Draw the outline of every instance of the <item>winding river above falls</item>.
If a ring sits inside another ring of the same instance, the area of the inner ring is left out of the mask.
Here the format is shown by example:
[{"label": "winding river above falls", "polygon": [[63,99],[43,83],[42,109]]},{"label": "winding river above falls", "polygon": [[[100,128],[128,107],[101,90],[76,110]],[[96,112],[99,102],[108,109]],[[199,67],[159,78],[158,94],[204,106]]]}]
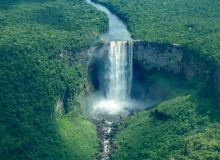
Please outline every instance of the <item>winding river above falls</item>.
[{"label": "winding river above falls", "polygon": [[99,4],[95,3],[90,0],[86,0],[88,4],[92,5],[92,6],[96,7],[96,9],[103,12],[107,15],[109,23],[109,26],[108,31],[100,35],[100,38],[105,41],[108,42],[121,40],[128,41],[132,40],[131,35],[127,29],[126,25],[115,15],[112,13],[105,7]]}]

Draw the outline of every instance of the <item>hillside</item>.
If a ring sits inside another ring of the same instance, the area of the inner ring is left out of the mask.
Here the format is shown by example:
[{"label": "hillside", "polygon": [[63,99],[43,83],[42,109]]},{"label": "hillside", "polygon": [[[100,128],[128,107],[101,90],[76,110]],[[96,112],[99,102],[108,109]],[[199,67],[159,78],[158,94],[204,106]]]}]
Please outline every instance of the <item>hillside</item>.
[{"label": "hillside", "polygon": [[149,41],[153,41],[175,43],[187,46],[194,49],[198,50],[202,56],[204,55],[212,61],[220,63],[220,43],[219,45],[220,37],[220,3],[218,0],[214,0],[210,2],[209,0],[188,0],[180,1],[166,0],[168,1],[160,0],[126,0],[128,1],[120,0],[94,0],[103,4],[115,13],[127,24],[128,28],[132,35],[136,39],[140,39]]},{"label": "hillside", "polygon": [[213,104],[209,101],[198,97],[197,93],[194,91],[161,103],[153,108],[139,113],[127,119],[120,125],[117,133],[114,139],[114,142],[116,149],[112,156],[114,160],[121,159],[131,159],[136,160],[140,159],[161,160],[173,159],[190,160],[200,159],[204,160],[215,159],[215,160],[220,159],[219,149],[220,145],[220,134],[219,113],[214,115],[211,109]]},{"label": "hillside", "polygon": [[212,99],[202,94],[201,90],[204,88],[204,84],[199,81],[184,81],[181,77],[177,77],[173,75],[168,76],[166,73],[158,73],[153,72],[145,75],[147,81],[152,81],[151,84],[156,84],[163,90],[168,87],[167,95],[172,95],[166,99],[168,100],[163,101],[158,104],[146,109],[143,111],[135,113],[121,122],[117,128],[116,133],[113,138],[114,149],[112,156],[112,160],[123,159],[130,159],[137,160],[141,159],[158,160],[177,159],[186,160],[184,159],[191,160],[200,159],[204,160],[215,159],[220,159],[219,155],[220,139],[220,108],[213,103]]},{"label": "hillside", "polygon": [[[78,65],[72,66],[68,65],[67,60],[60,58],[63,52],[68,51],[72,54],[95,43],[97,37],[107,26],[107,20],[103,13],[98,12],[83,1],[79,0],[57,0],[53,1],[49,0],[43,1],[15,0],[0,1],[0,104],[0,145],[1,149],[0,154],[0,159],[53,159],[91,159],[97,151],[96,127],[85,119],[80,118],[78,113],[70,114],[73,108],[78,107],[75,98],[80,92],[83,92],[82,84],[85,83],[86,74],[83,67]],[[56,102],[59,97],[63,99],[65,114],[71,115],[61,115],[57,117],[54,111]],[[87,134],[81,134],[77,127],[84,131],[87,130]],[[77,142],[81,139],[88,139],[88,141]],[[66,135],[65,130],[72,130]],[[74,135],[78,136],[79,139],[75,139]],[[72,149],[79,148],[78,152]],[[77,116],[77,119],[72,118]]]}]

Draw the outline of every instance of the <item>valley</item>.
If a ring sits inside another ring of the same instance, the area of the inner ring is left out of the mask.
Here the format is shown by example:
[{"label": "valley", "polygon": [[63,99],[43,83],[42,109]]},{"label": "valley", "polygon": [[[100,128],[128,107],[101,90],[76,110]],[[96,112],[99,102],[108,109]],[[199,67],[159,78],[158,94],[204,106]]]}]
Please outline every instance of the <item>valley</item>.
[{"label": "valley", "polygon": [[215,0],[211,2],[198,0],[169,1],[137,0],[63,0],[47,1],[7,0],[0,3],[0,78],[0,144],[0,159],[5,160],[30,160],[50,159],[57,160],[88,160],[92,159],[103,160],[165,160],[169,159],[176,160],[201,160],[220,160],[220,101],[219,30],[220,26],[219,17],[219,2]]}]

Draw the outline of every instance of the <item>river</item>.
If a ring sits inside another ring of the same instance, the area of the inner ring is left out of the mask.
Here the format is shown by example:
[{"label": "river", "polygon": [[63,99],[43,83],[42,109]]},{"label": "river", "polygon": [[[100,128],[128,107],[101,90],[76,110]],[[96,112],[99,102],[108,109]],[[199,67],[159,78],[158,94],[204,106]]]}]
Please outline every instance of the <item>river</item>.
[{"label": "river", "polygon": [[[103,6],[99,4],[95,3],[90,0],[86,0],[87,3],[93,6],[98,10],[103,12],[108,16],[109,26],[108,30],[100,35],[100,39],[106,42],[110,43],[109,60],[109,66],[108,68],[109,72],[107,72],[106,77],[108,77],[108,87],[107,97],[102,100],[96,104],[93,110],[94,114],[99,116],[103,112],[105,116],[114,111],[119,112],[121,108],[122,104],[120,102],[114,101],[120,98],[127,98],[127,94],[129,94],[129,85],[132,77],[132,52],[131,44],[127,41],[132,41],[131,35],[127,29],[126,25],[120,20],[117,16],[110,12],[110,10]],[[103,119],[97,121],[97,129],[98,135],[101,141],[101,149],[99,153],[96,158],[98,160],[107,160],[109,159],[113,149],[112,142],[112,137],[114,126],[115,121]],[[119,113],[116,113],[116,116],[119,117]],[[130,68],[130,70],[127,69]],[[96,119],[98,118],[93,118]]]},{"label": "river", "polygon": [[95,7],[96,7],[96,9],[103,12],[107,15],[109,22],[109,26],[108,31],[107,31],[99,36],[103,40],[108,42],[122,40],[128,41],[132,40],[130,32],[128,31],[126,26],[117,16],[110,12],[110,10],[103,6],[99,4],[95,3],[90,0],[86,0],[87,3]]}]

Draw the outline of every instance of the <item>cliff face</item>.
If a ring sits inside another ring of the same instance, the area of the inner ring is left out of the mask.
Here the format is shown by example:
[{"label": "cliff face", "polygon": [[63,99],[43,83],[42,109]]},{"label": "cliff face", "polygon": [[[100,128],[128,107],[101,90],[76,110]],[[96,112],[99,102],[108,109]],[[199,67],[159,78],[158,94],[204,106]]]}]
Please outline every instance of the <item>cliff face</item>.
[{"label": "cliff face", "polygon": [[148,43],[150,42],[140,41],[135,41],[134,44],[134,61],[140,65],[147,70],[156,69],[176,74],[179,74],[183,76],[187,79],[189,80],[195,78],[202,80],[208,80],[212,67],[206,66],[209,65],[207,61],[206,60],[199,57],[193,53],[188,53],[192,51],[190,51],[178,45],[174,44]]},{"label": "cliff face", "polygon": [[181,64],[183,56],[183,52],[180,47],[173,45],[164,45],[152,43],[150,43],[142,41],[135,41],[134,44],[133,48],[134,50],[133,60],[147,70],[155,69],[162,70],[169,72],[171,72],[177,74],[181,72],[181,68],[182,66]]},{"label": "cliff face", "polygon": [[[187,80],[193,80],[202,81],[206,83],[204,90],[204,94],[207,96],[213,95],[217,105],[220,93],[220,66],[210,63],[205,57],[201,57],[196,51],[188,49],[188,48],[175,44],[162,43],[142,41],[133,41],[133,58],[134,64],[137,64],[147,72],[155,69],[160,71],[165,72],[179,76]],[[97,81],[97,78],[104,66],[105,58],[108,53],[109,44],[105,44],[101,46],[94,47],[89,50],[82,53],[86,57],[89,62],[88,67],[90,74],[94,79],[92,80]],[[96,72],[97,68],[100,71]]]},{"label": "cliff face", "polygon": [[154,43],[143,41],[134,41],[134,53],[133,57],[134,62],[141,66],[147,71],[155,69],[179,75],[188,80],[197,80],[202,81],[206,83],[206,89],[208,89],[203,92],[212,93],[215,97],[216,101],[219,101],[220,89],[220,66],[211,63],[204,57],[199,56],[195,51],[189,49],[175,44]]},{"label": "cliff face", "polygon": [[[88,94],[90,85],[88,79],[88,75],[87,68],[89,60],[89,54],[93,48],[77,53],[69,51],[64,51],[59,54],[59,59],[63,61],[63,62],[67,64],[75,70],[76,70],[77,74],[77,75],[70,80],[67,89],[60,93],[57,97],[56,103],[54,107],[54,110],[57,115],[62,115],[74,110],[81,111],[81,97],[87,94]],[[74,92],[72,89],[71,82],[74,81],[78,82],[78,86],[74,88]]]}]

